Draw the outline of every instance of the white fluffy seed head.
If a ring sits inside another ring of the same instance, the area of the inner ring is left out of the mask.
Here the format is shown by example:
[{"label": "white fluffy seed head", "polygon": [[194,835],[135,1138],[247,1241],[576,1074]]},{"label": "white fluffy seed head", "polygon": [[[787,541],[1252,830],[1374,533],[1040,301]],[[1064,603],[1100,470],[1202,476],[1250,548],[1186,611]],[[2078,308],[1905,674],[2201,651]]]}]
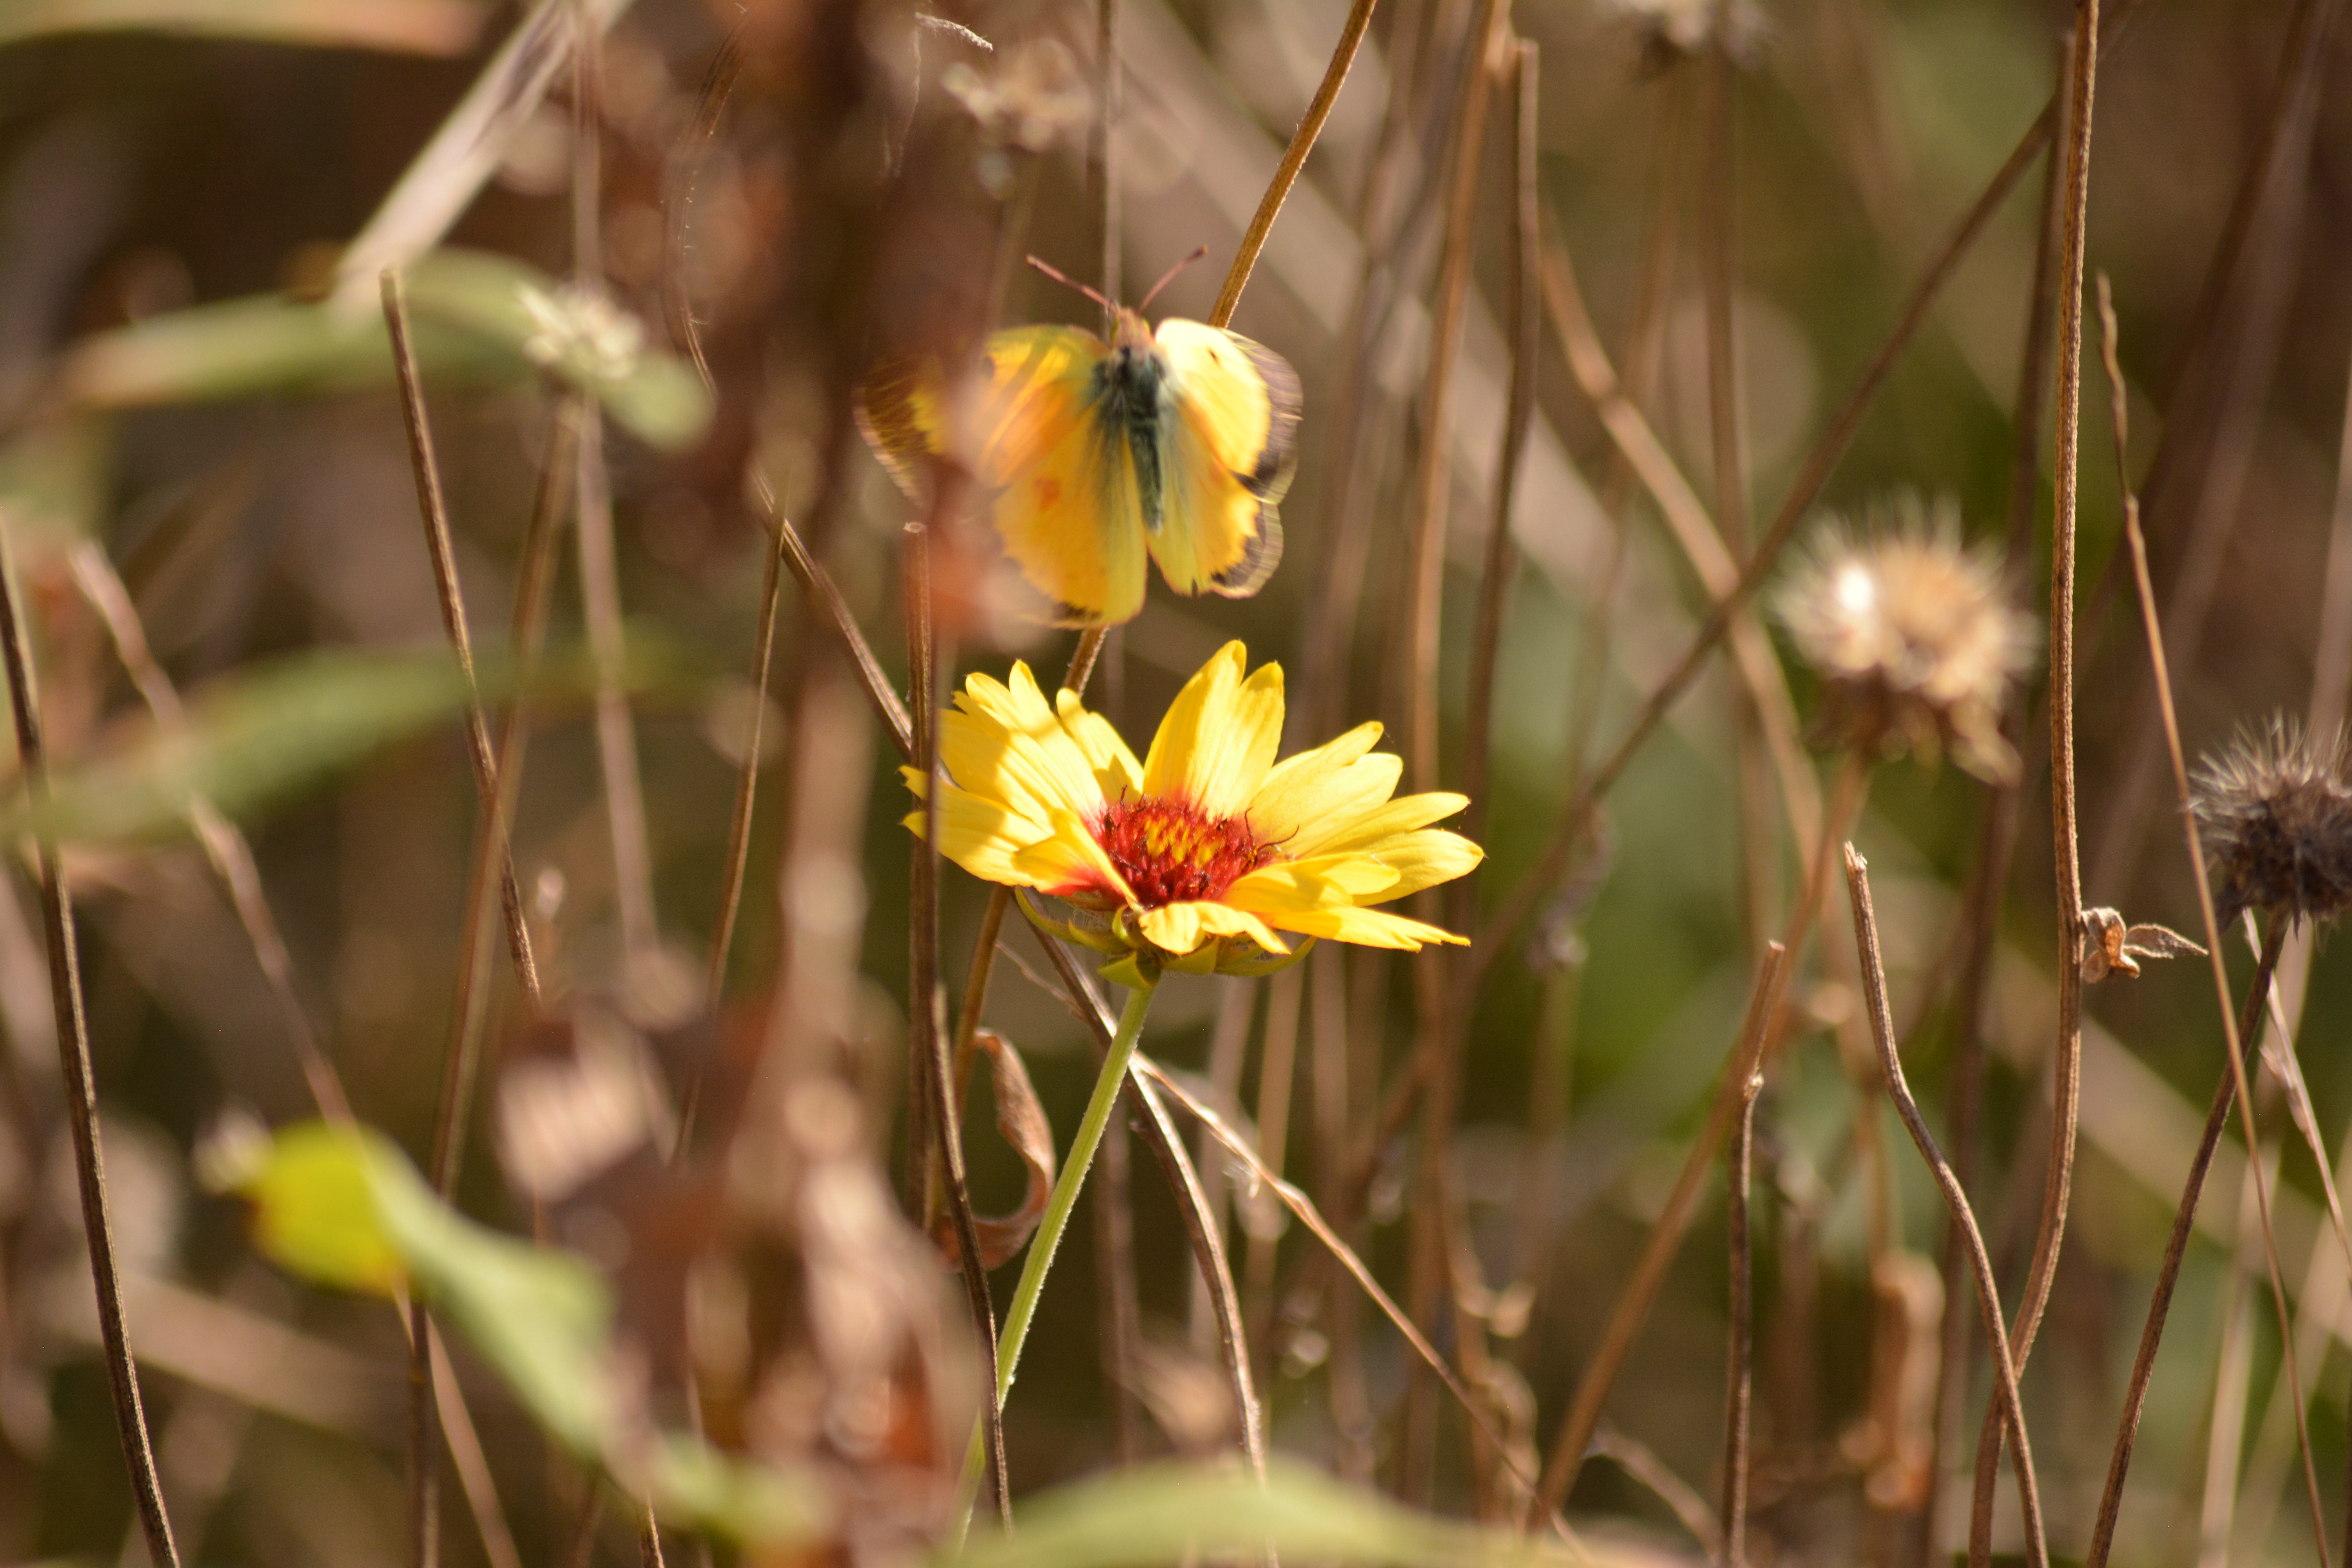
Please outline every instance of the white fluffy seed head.
[{"label": "white fluffy seed head", "polygon": [[2019,760],[1999,729],[2011,682],[2030,665],[2037,639],[2032,621],[2010,605],[1997,561],[1960,543],[1957,508],[1905,497],[1886,504],[1859,527],[1832,522],[1822,527],[1771,601],[1798,650],[1823,684],[1823,731],[1837,743],[1874,755],[1909,749],[1933,758],[1948,751],[1961,766],[1990,782],[2014,780]]}]

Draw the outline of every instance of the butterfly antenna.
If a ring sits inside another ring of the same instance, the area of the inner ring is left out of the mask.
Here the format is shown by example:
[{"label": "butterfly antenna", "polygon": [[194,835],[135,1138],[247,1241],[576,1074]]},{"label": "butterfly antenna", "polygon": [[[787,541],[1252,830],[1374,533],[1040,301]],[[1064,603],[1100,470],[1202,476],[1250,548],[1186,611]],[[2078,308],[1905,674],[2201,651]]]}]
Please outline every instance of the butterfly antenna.
[{"label": "butterfly antenna", "polygon": [[1078,292],[1108,311],[1116,312],[1117,308],[1097,290],[1069,277],[1034,254],[1026,257],[1027,264],[1051,279]]},{"label": "butterfly antenna", "polygon": [[1176,263],[1165,272],[1146,294],[1137,308],[1139,312],[1148,309],[1154,299],[1181,272],[1208,255],[1209,247],[1204,244]]}]

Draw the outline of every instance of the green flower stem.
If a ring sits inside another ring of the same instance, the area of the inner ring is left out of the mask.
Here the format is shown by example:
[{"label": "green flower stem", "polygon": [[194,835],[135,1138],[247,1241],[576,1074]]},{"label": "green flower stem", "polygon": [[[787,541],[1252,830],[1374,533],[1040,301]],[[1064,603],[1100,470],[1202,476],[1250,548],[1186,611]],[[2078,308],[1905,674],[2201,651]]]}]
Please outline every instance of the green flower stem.
[{"label": "green flower stem", "polygon": [[[1003,1322],[998,1347],[997,1398],[1001,1409],[1013,1386],[1022,1350],[1045,1282],[1108,1123],[1135,1051],[1154,994],[1154,982],[1131,989],[1074,1142],[1063,1163],[1036,1232],[1031,1240],[1016,1288]],[[962,1473],[955,1514],[957,1544],[960,1548],[983,1475],[985,1463],[982,1433],[976,1423]]]}]

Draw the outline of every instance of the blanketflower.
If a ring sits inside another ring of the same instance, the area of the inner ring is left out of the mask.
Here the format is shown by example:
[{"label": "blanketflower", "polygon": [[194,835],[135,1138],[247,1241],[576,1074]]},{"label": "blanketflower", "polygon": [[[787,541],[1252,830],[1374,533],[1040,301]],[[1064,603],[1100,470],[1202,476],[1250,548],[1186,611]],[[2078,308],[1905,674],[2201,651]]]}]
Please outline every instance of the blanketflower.
[{"label": "blanketflower", "polygon": [[[1476,867],[1484,853],[1464,837],[1430,826],[1463,809],[1467,798],[1445,792],[1391,798],[1402,768],[1397,756],[1370,751],[1382,728],[1369,722],[1324,745],[1276,763],[1285,710],[1281,668],[1268,663],[1245,678],[1246,649],[1236,641],[1223,647],[1181,690],[1140,763],[1109,724],[1065,689],[1050,703],[1025,664],[1015,663],[1008,684],[974,673],[940,720],[940,850],[977,878],[1058,898],[1091,916],[1076,934],[1108,951],[1127,951],[1182,967],[1243,969],[1290,952],[1283,932],[1405,950],[1467,939],[1374,906],[1454,879]],[[910,768],[907,779],[919,797],[925,780]],[[906,822],[922,833],[920,810]]]}]

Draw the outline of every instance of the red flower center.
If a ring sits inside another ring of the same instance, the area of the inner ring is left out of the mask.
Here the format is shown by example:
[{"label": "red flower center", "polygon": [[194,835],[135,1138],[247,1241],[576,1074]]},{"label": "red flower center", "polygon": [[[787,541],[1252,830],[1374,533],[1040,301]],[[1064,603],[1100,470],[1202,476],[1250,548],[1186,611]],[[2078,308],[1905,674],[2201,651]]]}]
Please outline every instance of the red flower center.
[{"label": "red flower center", "polygon": [[1181,799],[1123,799],[1108,805],[1095,826],[1096,837],[1135,895],[1140,908],[1150,909],[1179,902],[1216,900],[1238,879],[1277,857],[1275,848],[1260,844],[1244,816],[1211,819],[1192,804]]}]

